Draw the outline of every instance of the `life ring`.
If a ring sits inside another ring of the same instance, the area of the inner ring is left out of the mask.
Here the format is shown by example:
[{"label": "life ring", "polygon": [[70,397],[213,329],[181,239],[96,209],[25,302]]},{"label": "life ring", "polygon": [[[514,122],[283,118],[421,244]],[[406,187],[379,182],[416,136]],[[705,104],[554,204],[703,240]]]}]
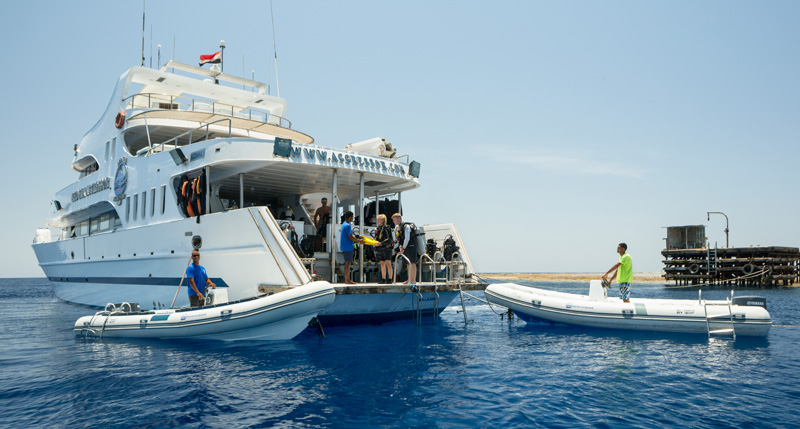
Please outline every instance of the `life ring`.
[{"label": "life ring", "polygon": [[750,264],[746,264],[741,269],[744,274],[752,274],[755,270],[756,267],[754,265]]},{"label": "life ring", "polygon": [[691,274],[697,274],[700,270],[700,266],[697,264],[692,264],[689,268],[690,275]]},{"label": "life ring", "polygon": [[126,115],[124,110],[121,110],[117,115],[115,121],[115,125],[117,129],[121,129],[124,126]]}]

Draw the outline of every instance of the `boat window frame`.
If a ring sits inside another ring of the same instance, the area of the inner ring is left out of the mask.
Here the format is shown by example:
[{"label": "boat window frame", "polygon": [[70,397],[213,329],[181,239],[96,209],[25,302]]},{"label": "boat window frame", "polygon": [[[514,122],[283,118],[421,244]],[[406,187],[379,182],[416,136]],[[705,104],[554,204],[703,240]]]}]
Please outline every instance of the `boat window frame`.
[{"label": "boat window frame", "polygon": [[161,215],[165,215],[166,199],[166,185],[162,185],[161,188],[161,194],[162,198],[161,199]]},{"label": "boat window frame", "polygon": [[141,196],[142,203],[141,208],[142,206],[141,215],[143,221],[146,217],[147,210],[147,192],[146,190],[141,192],[142,198]]}]

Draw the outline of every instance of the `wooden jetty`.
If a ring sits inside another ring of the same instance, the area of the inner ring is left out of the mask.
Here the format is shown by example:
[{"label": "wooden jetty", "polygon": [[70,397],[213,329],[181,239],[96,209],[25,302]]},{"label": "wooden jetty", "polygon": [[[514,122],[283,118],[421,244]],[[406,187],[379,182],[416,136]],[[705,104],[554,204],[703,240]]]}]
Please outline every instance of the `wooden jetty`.
[{"label": "wooden jetty", "polygon": [[674,281],[676,285],[708,285],[750,287],[789,286],[800,280],[800,249],[793,247],[761,246],[720,248],[667,249],[662,251],[664,267],[664,277],[667,282]]}]

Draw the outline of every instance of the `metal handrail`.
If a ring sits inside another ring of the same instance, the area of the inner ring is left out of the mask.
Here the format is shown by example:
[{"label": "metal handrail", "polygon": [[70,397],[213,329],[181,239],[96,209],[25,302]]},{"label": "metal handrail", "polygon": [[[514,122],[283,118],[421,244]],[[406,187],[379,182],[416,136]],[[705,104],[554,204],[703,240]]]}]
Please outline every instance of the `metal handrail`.
[{"label": "metal handrail", "polygon": [[[460,261],[460,264],[462,264],[466,267],[467,267],[467,263],[466,262],[460,254],[459,252],[454,252],[452,258],[452,259],[456,259],[457,257]],[[448,280],[452,281],[454,279],[451,279],[448,274]],[[448,264],[448,266],[454,262],[452,261]],[[466,277],[466,268],[465,271],[465,276],[463,277]],[[452,269],[450,273],[451,275],[452,273]]]},{"label": "metal handrail", "polygon": [[[197,98],[182,96],[176,96],[164,93],[139,93],[128,96],[122,100],[128,110],[136,108],[136,97],[147,97],[147,110],[177,110],[194,112],[197,111],[206,112],[203,110],[198,110],[196,106],[205,105],[210,106],[212,114],[228,114],[228,110],[230,111],[229,116],[236,117],[234,109],[238,106],[215,102],[207,102],[207,100]],[[276,118],[278,126],[291,129],[293,124],[287,119],[269,112],[249,107],[240,111],[249,113],[244,117],[251,120],[256,120],[265,123],[270,123],[270,118]],[[151,108],[153,99],[160,102],[169,100],[170,109]],[[177,105],[179,109],[172,109],[172,105]],[[219,106],[224,107],[224,110],[217,107]],[[190,103],[182,100],[190,100]],[[184,106],[184,110],[179,108]],[[254,119],[254,111],[256,114]]]},{"label": "metal handrail", "polygon": [[[188,134],[189,136],[189,141],[187,145],[192,145],[192,135],[194,131],[204,128],[206,129],[205,136],[205,140],[208,140],[209,134],[209,127],[214,124],[227,121],[228,123],[228,138],[231,138],[232,134],[232,119],[219,119],[221,120],[214,121],[188,131],[170,139],[160,143],[160,149],[163,153],[165,145],[174,140],[175,142],[175,146],[178,147],[178,140],[182,137]],[[152,154],[152,147],[148,152],[148,154]]]},{"label": "metal handrail", "polygon": [[[408,257],[407,257],[403,254],[398,254],[395,259],[393,274],[393,280],[392,278],[393,283],[396,282],[397,272],[398,272],[397,267],[397,265],[399,260],[398,256],[403,258],[407,261],[410,266],[411,262]],[[410,278],[409,281],[411,280]]]},{"label": "metal handrail", "polygon": [[[445,277],[444,282],[447,283],[448,281],[448,262],[445,258],[443,252],[437,250],[434,254],[434,258],[433,256],[434,261],[438,261],[442,260],[444,261],[445,269]],[[438,272],[439,271],[435,270],[435,274],[438,278]]]},{"label": "metal handrail", "polygon": [[431,261],[432,267],[433,267],[432,276],[432,282],[436,284],[436,264],[434,260],[426,253],[424,253],[420,258],[420,264],[418,276],[419,278],[419,283],[422,283],[422,270],[423,272],[422,265],[422,260],[426,258]]}]

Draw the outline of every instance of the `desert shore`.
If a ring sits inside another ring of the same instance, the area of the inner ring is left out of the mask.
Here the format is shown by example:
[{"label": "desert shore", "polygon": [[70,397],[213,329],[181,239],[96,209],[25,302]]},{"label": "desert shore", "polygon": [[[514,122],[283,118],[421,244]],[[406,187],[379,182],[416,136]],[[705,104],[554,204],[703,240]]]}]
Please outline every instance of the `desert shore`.
[{"label": "desert shore", "polygon": [[[555,282],[583,282],[587,283],[591,280],[600,279],[604,273],[486,273],[479,276],[488,279],[510,281]],[[658,273],[633,273],[633,283],[666,283],[660,272]]]}]

